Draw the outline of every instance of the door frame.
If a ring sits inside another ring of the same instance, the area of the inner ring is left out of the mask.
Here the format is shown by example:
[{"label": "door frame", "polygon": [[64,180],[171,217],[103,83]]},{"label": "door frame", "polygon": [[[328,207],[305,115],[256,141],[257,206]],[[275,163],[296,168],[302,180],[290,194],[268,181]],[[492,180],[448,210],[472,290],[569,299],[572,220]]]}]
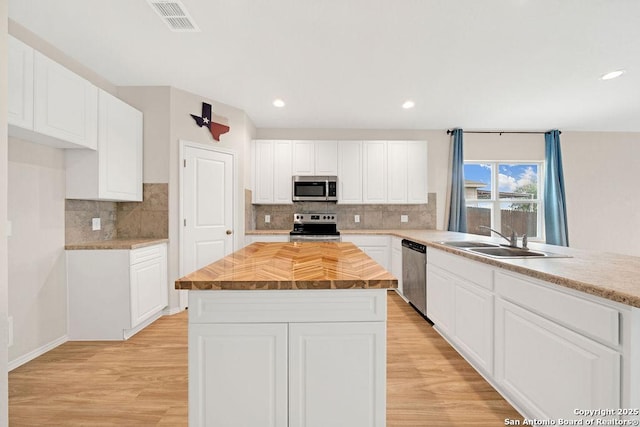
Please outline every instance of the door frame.
[{"label": "door frame", "polygon": [[[231,149],[218,147],[181,139],[179,143],[179,206],[179,278],[191,272],[184,272],[184,229],[183,225],[184,213],[184,187],[185,183],[184,176],[184,169],[183,165],[186,158],[185,153],[186,148],[191,148],[210,151],[224,154],[231,155],[233,167],[232,180],[232,207],[233,213],[232,217],[233,243],[232,252],[236,250],[239,246],[239,239],[237,215],[239,211],[239,198],[237,194],[238,174],[238,159],[237,152]],[[187,307],[187,291],[180,291],[180,307]]]}]

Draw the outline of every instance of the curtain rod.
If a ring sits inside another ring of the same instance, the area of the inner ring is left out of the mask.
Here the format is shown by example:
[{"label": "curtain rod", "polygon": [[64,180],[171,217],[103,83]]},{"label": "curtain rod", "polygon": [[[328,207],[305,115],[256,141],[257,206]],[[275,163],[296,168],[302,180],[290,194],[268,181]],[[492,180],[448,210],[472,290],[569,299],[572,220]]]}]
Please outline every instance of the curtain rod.
[{"label": "curtain rod", "polygon": [[[506,134],[544,134],[548,132],[542,131],[464,131],[463,129],[463,133],[480,134],[501,134],[499,135]],[[453,133],[453,130],[447,130],[448,135]],[[559,135],[563,132],[559,131]]]}]

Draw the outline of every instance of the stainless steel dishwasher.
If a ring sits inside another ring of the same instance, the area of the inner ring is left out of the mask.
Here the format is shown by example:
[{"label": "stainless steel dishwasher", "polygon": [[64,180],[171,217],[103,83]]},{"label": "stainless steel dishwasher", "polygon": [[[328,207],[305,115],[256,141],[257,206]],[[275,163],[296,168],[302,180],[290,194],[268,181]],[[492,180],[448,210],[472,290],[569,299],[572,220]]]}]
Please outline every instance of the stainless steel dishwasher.
[{"label": "stainless steel dishwasher", "polygon": [[426,317],[426,303],[427,299],[426,294],[427,285],[426,280],[426,246],[422,244],[404,239],[402,241],[402,269],[403,291],[404,295],[415,308]]}]

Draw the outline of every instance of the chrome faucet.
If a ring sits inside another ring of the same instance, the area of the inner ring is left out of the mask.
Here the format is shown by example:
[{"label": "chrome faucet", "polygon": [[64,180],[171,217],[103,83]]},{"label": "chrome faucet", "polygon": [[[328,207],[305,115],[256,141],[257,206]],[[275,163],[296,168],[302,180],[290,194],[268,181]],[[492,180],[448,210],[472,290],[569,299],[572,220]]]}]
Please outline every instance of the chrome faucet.
[{"label": "chrome faucet", "polygon": [[[491,228],[487,226],[481,226],[477,227],[487,229],[488,229],[502,237],[509,242],[508,246],[514,248],[518,248],[517,241],[518,237],[516,232],[512,229],[511,235],[512,236],[508,237],[500,232]],[[527,249],[527,235],[523,233],[522,240],[522,249]]]}]

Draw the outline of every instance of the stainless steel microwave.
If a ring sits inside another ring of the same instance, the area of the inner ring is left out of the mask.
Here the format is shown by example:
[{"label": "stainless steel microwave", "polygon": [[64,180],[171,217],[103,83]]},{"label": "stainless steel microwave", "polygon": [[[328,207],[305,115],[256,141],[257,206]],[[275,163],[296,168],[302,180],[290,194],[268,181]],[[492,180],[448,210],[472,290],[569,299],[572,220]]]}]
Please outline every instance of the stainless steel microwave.
[{"label": "stainless steel microwave", "polygon": [[337,188],[338,176],[292,176],[292,201],[338,201]]}]

